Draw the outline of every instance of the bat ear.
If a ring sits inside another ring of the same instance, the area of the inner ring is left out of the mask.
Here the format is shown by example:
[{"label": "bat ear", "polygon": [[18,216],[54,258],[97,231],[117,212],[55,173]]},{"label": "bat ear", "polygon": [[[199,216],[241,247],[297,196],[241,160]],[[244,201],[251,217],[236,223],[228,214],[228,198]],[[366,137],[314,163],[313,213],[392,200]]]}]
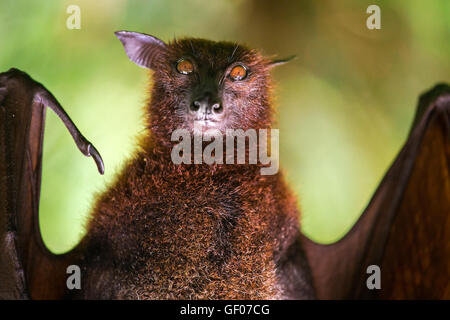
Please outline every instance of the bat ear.
[{"label": "bat ear", "polygon": [[270,67],[274,67],[277,66],[282,65],[291,61],[295,59],[296,57],[296,55],[293,55],[283,59],[272,60],[269,64]]},{"label": "bat ear", "polygon": [[122,43],[124,47],[126,53],[130,60],[142,67],[154,70],[156,66],[155,64],[157,56],[166,51],[168,46],[161,40],[153,36],[141,33],[125,31],[118,31],[114,33]]}]

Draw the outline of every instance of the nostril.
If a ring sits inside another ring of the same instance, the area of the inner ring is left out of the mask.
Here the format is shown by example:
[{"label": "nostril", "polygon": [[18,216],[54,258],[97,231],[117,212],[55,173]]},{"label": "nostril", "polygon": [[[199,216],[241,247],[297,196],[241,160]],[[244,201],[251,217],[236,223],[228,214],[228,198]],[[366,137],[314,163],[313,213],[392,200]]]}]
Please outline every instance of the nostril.
[{"label": "nostril", "polygon": [[223,109],[222,105],[218,103],[217,103],[213,105],[212,108],[213,113],[219,114],[222,113]]},{"label": "nostril", "polygon": [[190,106],[190,110],[196,112],[200,109],[201,103],[198,101],[194,101]]}]

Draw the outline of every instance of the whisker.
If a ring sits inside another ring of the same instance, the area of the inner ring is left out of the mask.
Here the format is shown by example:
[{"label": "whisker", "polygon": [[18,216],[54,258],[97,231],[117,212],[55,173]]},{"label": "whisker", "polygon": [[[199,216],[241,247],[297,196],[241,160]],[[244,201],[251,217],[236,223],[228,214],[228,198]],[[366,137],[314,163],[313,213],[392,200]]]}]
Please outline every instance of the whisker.
[{"label": "whisker", "polygon": [[195,57],[196,55],[196,53],[193,45],[191,40],[189,40],[189,43],[191,47],[192,53]]},{"label": "whisker", "polygon": [[233,59],[238,47],[238,46],[237,42],[231,56],[229,57],[228,61],[231,62],[232,60]]}]

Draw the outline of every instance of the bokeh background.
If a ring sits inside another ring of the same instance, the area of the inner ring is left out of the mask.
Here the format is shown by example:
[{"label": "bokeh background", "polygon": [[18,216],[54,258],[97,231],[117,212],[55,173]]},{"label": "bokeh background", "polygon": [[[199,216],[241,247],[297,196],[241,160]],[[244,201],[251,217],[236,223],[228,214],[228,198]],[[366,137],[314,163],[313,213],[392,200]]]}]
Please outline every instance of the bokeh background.
[{"label": "bokeh background", "polygon": [[[98,175],[93,161],[80,154],[63,125],[52,112],[48,112],[44,148],[43,182],[40,207],[41,227],[45,243],[54,252],[64,252],[73,247],[83,234],[83,224],[91,206],[95,192],[101,192],[133,151],[135,142],[143,128],[142,113],[148,85],[148,73],[129,62],[120,43],[112,33],[117,30],[129,30],[150,33],[164,40],[180,36],[189,36],[241,42],[261,50],[268,55],[276,54],[280,57],[296,54],[298,59],[273,71],[277,83],[278,125],[280,132],[281,165],[300,200],[303,232],[318,242],[328,243],[335,241],[348,231],[364,209],[379,182],[404,142],[414,115],[418,95],[438,82],[450,81],[450,0],[393,0],[385,1],[345,0],[337,1],[193,0],[165,1],[118,0],[84,1],[0,0],[0,72],[15,67],[23,70],[42,83],[56,96],[83,133],[100,150],[106,165],[106,176]],[[67,8],[71,3],[81,7],[81,30],[66,29]],[[367,8],[372,3],[381,7],[381,30],[366,29]]]}]

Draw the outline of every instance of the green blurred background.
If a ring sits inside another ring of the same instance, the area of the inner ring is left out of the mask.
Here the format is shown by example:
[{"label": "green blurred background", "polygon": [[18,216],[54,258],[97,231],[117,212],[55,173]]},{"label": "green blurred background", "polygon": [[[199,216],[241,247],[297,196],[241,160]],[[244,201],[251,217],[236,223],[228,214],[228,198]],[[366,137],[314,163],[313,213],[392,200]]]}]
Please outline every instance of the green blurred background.
[{"label": "green blurred background", "polygon": [[[149,73],[130,63],[113,32],[122,29],[150,33],[166,41],[177,36],[190,36],[221,40],[237,41],[262,50],[267,55],[277,54],[281,57],[297,54],[298,59],[273,72],[277,83],[278,125],[280,132],[281,165],[300,199],[303,231],[318,242],[333,242],[347,232],[367,204],[377,185],[405,140],[414,114],[418,95],[436,83],[450,80],[450,0],[414,0],[272,1],[256,0],[190,1],[184,0],[48,1],[0,0],[0,72],[15,67],[23,70],[42,83],[56,96],[83,133],[100,150],[106,165],[106,176],[98,176],[94,163],[80,154],[63,125],[52,112],[48,112],[44,149],[43,181],[40,208],[41,224],[44,240],[53,252],[64,252],[74,246],[83,234],[83,224],[91,206],[94,193],[102,191],[133,150],[136,138],[143,129],[142,115]],[[366,25],[366,9],[371,3],[381,6],[381,30],[367,30]],[[71,3],[81,7],[81,30],[66,29],[67,8]]]}]

